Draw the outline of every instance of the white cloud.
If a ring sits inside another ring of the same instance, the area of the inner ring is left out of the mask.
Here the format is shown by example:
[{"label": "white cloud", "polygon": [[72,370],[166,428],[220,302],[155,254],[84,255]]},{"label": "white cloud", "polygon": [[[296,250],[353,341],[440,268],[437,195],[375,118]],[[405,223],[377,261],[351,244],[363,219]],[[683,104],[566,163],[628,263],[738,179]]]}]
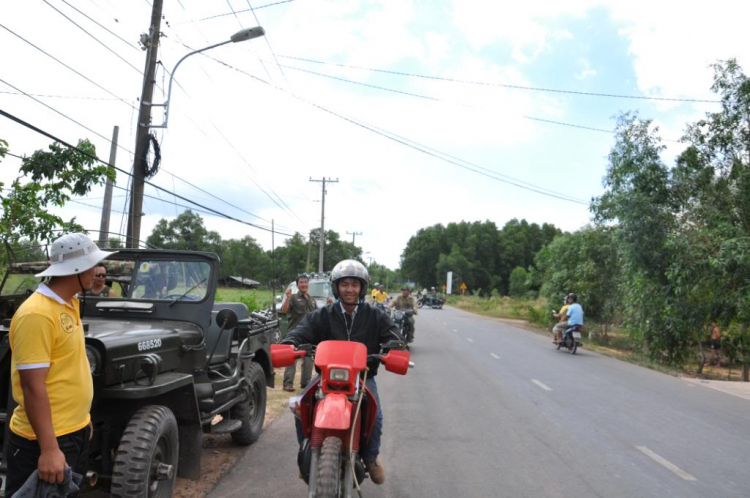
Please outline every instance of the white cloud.
[{"label": "white cloud", "polygon": [[591,67],[589,61],[585,58],[581,58],[578,62],[578,66],[581,67],[580,71],[575,73],[575,78],[579,80],[584,80],[591,77],[596,76],[597,70]]}]

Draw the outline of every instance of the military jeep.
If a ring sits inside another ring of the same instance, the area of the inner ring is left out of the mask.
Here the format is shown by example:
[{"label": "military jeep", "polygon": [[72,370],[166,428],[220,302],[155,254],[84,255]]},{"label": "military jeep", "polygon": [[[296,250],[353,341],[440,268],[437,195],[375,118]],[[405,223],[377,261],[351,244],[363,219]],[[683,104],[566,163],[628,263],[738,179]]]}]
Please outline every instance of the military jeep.
[{"label": "military jeep", "polygon": [[[267,386],[273,387],[274,380],[269,351],[272,338],[278,334],[278,321],[273,311],[249,313],[244,303],[214,303],[220,259],[214,254],[201,252],[123,249],[105,261],[108,282],[117,295],[113,298],[86,295],[81,298],[81,311],[88,358],[94,381],[94,398],[91,413],[94,430],[90,451],[89,484],[103,486],[115,497],[171,497],[177,476],[198,480],[200,475],[203,433],[230,434],[235,443],[248,446],[258,439],[264,423]],[[13,264],[0,285],[0,318],[4,319],[0,332],[0,423],[5,426],[0,434],[5,442],[11,413],[15,405],[9,386],[11,354],[8,337],[10,322],[15,310],[34,290],[39,281],[32,276],[47,267],[45,263]],[[3,461],[0,471],[4,476],[6,467]]]}]

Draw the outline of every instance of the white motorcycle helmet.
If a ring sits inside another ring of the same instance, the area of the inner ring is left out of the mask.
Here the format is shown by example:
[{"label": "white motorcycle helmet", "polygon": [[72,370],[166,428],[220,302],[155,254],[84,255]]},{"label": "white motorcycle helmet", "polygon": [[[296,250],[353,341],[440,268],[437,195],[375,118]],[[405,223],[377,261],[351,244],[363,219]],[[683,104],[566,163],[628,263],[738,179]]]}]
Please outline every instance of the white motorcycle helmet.
[{"label": "white motorcycle helmet", "polygon": [[340,298],[338,291],[338,281],[343,278],[355,278],[359,280],[361,284],[361,288],[359,296],[360,300],[366,296],[369,283],[369,274],[366,268],[363,264],[356,260],[348,259],[340,262],[334,267],[331,273],[331,285],[333,294],[337,299]]}]

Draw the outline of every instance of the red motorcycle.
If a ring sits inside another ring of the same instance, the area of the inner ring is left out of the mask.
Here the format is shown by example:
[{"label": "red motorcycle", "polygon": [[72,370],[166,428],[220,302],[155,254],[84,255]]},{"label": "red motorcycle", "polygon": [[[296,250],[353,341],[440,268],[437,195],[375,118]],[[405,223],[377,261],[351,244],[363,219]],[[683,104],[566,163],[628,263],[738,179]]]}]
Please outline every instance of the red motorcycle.
[{"label": "red motorcycle", "polygon": [[355,488],[361,497],[360,485],[366,477],[365,468],[358,451],[370,439],[378,410],[376,399],[365,385],[368,359],[375,358],[384,364],[387,371],[405,376],[410,366],[410,352],[401,350],[405,345],[402,341],[392,341],[382,347],[390,351],[384,354],[368,355],[365,344],[345,341],[323,341],[314,350],[308,345],[296,349],[293,345],[277,344],[271,345],[271,360],[274,367],[290,366],[297,359],[310,354],[321,373],[305,390],[293,408],[301,423],[304,442],[299,452],[298,463],[302,475],[309,487],[308,498],[352,498]]}]

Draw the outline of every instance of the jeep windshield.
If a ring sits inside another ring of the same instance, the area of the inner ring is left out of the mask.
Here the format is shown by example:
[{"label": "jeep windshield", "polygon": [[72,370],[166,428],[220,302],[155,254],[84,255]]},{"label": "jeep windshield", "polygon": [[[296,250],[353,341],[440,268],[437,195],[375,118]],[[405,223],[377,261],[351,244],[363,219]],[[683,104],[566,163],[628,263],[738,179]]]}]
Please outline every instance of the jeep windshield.
[{"label": "jeep windshield", "polygon": [[137,264],[133,282],[129,287],[128,297],[132,299],[146,300],[183,301],[201,301],[207,295],[210,272],[210,265],[206,262],[191,261],[147,260],[139,260]]},{"label": "jeep windshield", "polygon": [[330,284],[327,280],[325,281],[311,281],[309,284],[309,288],[308,292],[316,301],[319,307],[326,305],[329,297],[332,297],[332,293],[330,288]]}]

